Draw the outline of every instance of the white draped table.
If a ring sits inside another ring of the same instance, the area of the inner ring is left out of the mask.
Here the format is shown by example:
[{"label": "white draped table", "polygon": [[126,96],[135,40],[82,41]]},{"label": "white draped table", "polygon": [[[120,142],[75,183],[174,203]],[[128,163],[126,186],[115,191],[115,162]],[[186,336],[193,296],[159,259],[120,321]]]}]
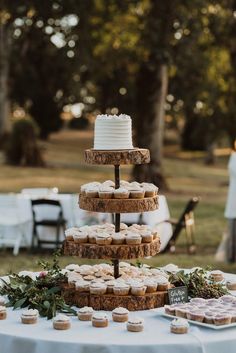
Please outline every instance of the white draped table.
[{"label": "white draped table", "polygon": [[[12,311],[9,307],[8,312],[8,318],[0,322],[0,353],[93,353],[235,353],[236,349],[236,328],[225,329],[216,331],[208,328],[204,328],[191,325],[188,334],[178,335],[170,333],[170,320],[160,316],[157,309],[146,311],[134,312],[129,314],[144,318],[144,323],[145,327],[143,332],[137,333],[127,332],[125,323],[114,323],[111,319],[111,313],[107,312],[110,320],[108,328],[96,328],[92,327],[91,322],[84,322],[80,321],[75,317],[71,318],[72,326],[70,330],[64,331],[57,331],[52,328],[52,320],[48,321],[44,318],[39,318],[37,325],[25,325],[21,324],[20,319],[21,310]],[[233,275],[226,275],[227,279]]]}]

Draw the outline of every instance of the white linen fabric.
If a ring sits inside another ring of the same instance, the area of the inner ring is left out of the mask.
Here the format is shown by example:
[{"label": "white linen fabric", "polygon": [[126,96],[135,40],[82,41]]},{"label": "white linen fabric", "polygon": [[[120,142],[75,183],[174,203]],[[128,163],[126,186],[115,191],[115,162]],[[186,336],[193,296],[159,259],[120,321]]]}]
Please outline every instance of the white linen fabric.
[{"label": "white linen fabric", "polygon": [[232,152],[229,160],[228,167],[230,179],[229,184],[228,196],[226,206],[225,213],[225,217],[229,219],[236,218],[236,152]]},{"label": "white linen fabric", "polygon": [[[51,352],[63,353],[67,352],[74,353],[226,353],[235,353],[236,337],[236,328],[225,329],[216,331],[209,328],[198,327],[191,324],[188,334],[179,335],[170,333],[170,320],[161,316],[157,309],[145,311],[131,312],[130,316],[138,316],[144,318],[144,331],[139,333],[127,332],[125,323],[116,323],[111,320],[111,312],[107,312],[109,320],[109,326],[106,328],[93,328],[90,322],[79,321],[76,317],[71,317],[71,329],[64,331],[58,331],[53,329],[52,324],[52,320],[47,320],[39,317],[37,325],[25,325],[21,324],[20,317],[22,310],[13,310],[9,307],[7,320],[0,320],[0,353],[53,353]],[[236,276],[231,274],[225,274],[226,279],[235,278]],[[235,295],[235,291],[231,293]]]}]

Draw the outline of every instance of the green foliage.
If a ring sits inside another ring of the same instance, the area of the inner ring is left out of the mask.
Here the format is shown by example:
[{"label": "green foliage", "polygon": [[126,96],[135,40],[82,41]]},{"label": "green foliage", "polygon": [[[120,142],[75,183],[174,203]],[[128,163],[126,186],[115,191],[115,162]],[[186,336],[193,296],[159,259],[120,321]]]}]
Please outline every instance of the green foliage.
[{"label": "green foliage", "polygon": [[11,164],[15,165],[32,166],[43,166],[44,164],[41,154],[40,150],[37,144],[37,138],[39,131],[37,124],[31,118],[27,117],[28,118],[21,118],[14,121],[11,134],[10,134],[6,152],[7,161]]},{"label": "green foliage", "polygon": [[38,263],[43,267],[43,271],[39,273],[35,280],[28,276],[20,276],[14,273],[9,276],[10,283],[8,283],[2,279],[0,279],[4,284],[0,291],[0,295],[7,295],[9,300],[6,306],[12,307],[14,309],[30,307],[39,311],[40,316],[46,317],[50,319],[56,315],[57,311],[73,314],[75,314],[75,311],[65,303],[63,298],[61,295],[61,289],[60,285],[66,280],[65,276],[61,272],[58,260],[59,252],[54,254],[52,265],[51,263],[42,261]]},{"label": "green foliage", "polygon": [[170,282],[177,287],[182,286],[186,286],[188,289],[188,293],[191,298],[197,297],[206,298],[204,299],[213,298],[218,298],[225,294],[229,293],[228,292],[224,285],[209,280],[207,271],[201,268],[197,268],[192,272],[186,273],[182,270],[175,274],[171,274],[170,278]]}]

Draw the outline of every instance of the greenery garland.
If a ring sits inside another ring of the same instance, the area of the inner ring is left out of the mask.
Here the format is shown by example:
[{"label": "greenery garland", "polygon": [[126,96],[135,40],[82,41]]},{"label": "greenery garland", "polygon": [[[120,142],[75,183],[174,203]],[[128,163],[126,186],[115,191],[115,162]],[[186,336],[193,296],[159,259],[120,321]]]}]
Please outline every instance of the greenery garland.
[{"label": "greenery garland", "polygon": [[61,284],[67,280],[65,275],[61,271],[58,260],[60,252],[56,252],[53,256],[52,264],[43,260],[39,262],[43,269],[36,278],[32,278],[28,275],[24,276],[20,276],[14,273],[9,275],[9,282],[0,278],[4,285],[0,289],[0,294],[8,296],[9,301],[7,304],[8,307],[13,307],[13,309],[24,308],[28,307],[39,311],[40,316],[50,319],[54,317],[58,311],[71,314],[76,315],[76,311],[66,304],[61,294]]}]

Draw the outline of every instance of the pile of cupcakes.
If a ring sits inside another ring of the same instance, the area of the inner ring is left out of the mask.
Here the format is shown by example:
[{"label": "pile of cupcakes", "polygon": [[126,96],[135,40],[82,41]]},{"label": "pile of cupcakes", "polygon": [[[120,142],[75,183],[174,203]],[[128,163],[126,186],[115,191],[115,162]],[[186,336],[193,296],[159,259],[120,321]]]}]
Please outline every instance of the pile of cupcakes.
[{"label": "pile of cupcakes", "polygon": [[101,264],[92,266],[90,265],[81,265],[81,266],[72,264],[67,266],[64,272],[67,275],[69,287],[74,289],[79,292],[84,293],[88,293],[97,295],[110,294],[121,296],[129,295],[142,296],[148,293],[154,293],[158,291],[166,291],[170,286],[167,274],[160,270],[147,268],[144,266],[140,268],[131,265],[125,262],[120,262],[120,276],[117,280],[113,276],[113,266],[106,264]]},{"label": "pile of cupcakes", "polygon": [[157,231],[152,231],[148,225],[142,225],[134,224],[128,227],[126,224],[122,223],[120,225],[120,232],[115,232],[115,227],[113,224],[105,223],[106,224],[88,226],[76,227],[69,228],[65,232],[65,236],[67,241],[73,241],[79,244],[83,244],[87,243],[101,245],[121,245],[125,244],[130,245],[139,245],[142,243],[150,243],[158,237]]},{"label": "pile of cupcakes", "polygon": [[225,295],[218,299],[211,299],[195,298],[191,299],[189,303],[179,304],[165,305],[165,313],[176,317],[213,325],[227,325],[232,323],[236,323],[236,298],[231,295]]},{"label": "pile of cupcakes", "polygon": [[154,184],[148,183],[129,182],[122,180],[120,182],[120,187],[117,189],[115,189],[115,184],[112,180],[108,180],[102,183],[94,182],[88,183],[81,186],[81,194],[89,198],[93,198],[110,199],[114,198],[117,199],[129,199],[127,198],[136,199],[141,199],[145,197],[152,197],[156,196],[158,192],[158,188]]}]

